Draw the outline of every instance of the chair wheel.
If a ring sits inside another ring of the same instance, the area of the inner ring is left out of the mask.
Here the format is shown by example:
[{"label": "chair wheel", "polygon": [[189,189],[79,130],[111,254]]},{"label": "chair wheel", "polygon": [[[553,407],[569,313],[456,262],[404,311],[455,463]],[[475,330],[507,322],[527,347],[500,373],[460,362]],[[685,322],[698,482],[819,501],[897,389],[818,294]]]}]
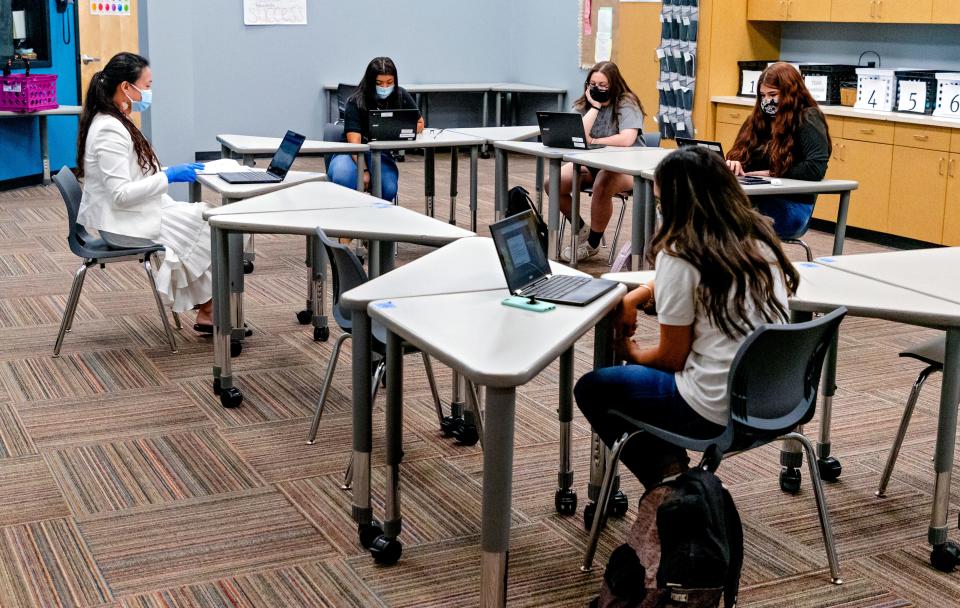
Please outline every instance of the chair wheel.
[{"label": "chair wheel", "polygon": [[931,551],[930,560],[932,565],[938,570],[945,572],[952,572],[960,559],[960,548],[955,543],[947,542],[943,544],[934,546]]},{"label": "chair wheel", "polygon": [[213,380],[212,388],[215,395],[220,395],[222,390],[220,378],[217,378]]},{"label": "chair wheel", "polygon": [[231,341],[230,346],[230,353],[231,357],[235,357],[241,354],[243,349],[243,342],[236,340],[238,341]]},{"label": "chair wheel", "polygon": [[781,471],[779,479],[781,491],[791,494],[797,494],[800,490],[802,476],[798,468],[784,467]]},{"label": "chair wheel", "polygon": [[475,445],[479,440],[479,434],[476,426],[472,424],[461,424],[453,433],[456,442],[462,445],[469,446]]},{"label": "chair wheel", "polygon": [[611,496],[608,504],[607,513],[608,516],[617,517],[623,517],[627,513],[629,506],[628,498],[622,491],[618,490]]},{"label": "chair wheel", "polygon": [[583,523],[585,530],[590,531],[592,527],[593,521],[596,514],[597,504],[594,502],[590,502],[585,506],[583,514]]},{"label": "chair wheel", "polygon": [[221,403],[224,408],[234,408],[240,406],[243,400],[243,393],[238,387],[231,387],[226,389],[221,389],[220,398]]},{"label": "chair wheel", "polygon": [[575,514],[577,505],[577,496],[576,492],[569,488],[557,489],[555,495],[555,508],[557,513],[561,515],[571,515]]},{"label": "chair wheel", "polygon": [[314,327],[313,334],[313,341],[325,342],[329,339],[330,331],[328,327]]},{"label": "chair wheel", "polygon": [[446,437],[454,437],[458,430],[463,424],[463,417],[445,416],[440,424],[442,433]]},{"label": "chair wheel", "polygon": [[366,549],[370,549],[372,547],[375,540],[383,535],[383,530],[381,524],[375,520],[370,523],[358,525],[357,531],[360,544]]},{"label": "chair wheel", "polygon": [[370,552],[376,563],[380,564],[389,565],[395,564],[399,559],[402,553],[402,544],[398,539],[385,537],[381,535],[375,539],[369,548]]},{"label": "chair wheel", "polygon": [[296,313],[296,317],[299,324],[303,325],[307,325],[311,322],[313,318],[313,314],[312,310],[305,309],[300,311]]},{"label": "chair wheel", "polygon": [[249,274],[253,273],[255,267],[253,262],[249,260],[243,260],[243,270],[244,274]]},{"label": "chair wheel", "polygon": [[821,478],[826,481],[835,481],[840,477],[842,470],[842,465],[836,457],[829,456],[829,457],[818,459],[818,467]]}]

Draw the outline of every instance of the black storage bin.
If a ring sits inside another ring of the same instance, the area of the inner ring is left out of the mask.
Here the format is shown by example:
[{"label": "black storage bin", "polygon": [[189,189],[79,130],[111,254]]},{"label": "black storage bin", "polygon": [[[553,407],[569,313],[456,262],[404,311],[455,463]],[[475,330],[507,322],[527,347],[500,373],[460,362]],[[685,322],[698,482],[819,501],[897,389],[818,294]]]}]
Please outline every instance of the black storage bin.
[{"label": "black storage bin", "polygon": [[744,72],[749,71],[762,72],[769,64],[780,61],[776,59],[771,60],[759,61],[756,60],[750,61],[738,61],[739,73],[739,80],[737,92],[737,96],[752,98],[756,96],[756,90],[752,93],[743,93],[744,77]]},{"label": "black storage bin", "polygon": [[[896,102],[893,109],[905,113],[932,115],[936,106],[936,100],[938,85],[936,75],[936,71],[901,71],[897,70],[895,76]],[[923,81],[926,85],[926,97],[923,102],[918,104],[915,110],[900,110],[900,83],[905,80],[910,81]]]},{"label": "black storage bin", "polygon": [[841,100],[841,83],[849,81],[857,81],[856,70],[857,66],[853,65],[827,64],[800,64],[800,69],[801,73],[804,77],[811,76],[827,76],[827,86],[826,99],[817,99],[818,102],[825,105],[839,105]]}]

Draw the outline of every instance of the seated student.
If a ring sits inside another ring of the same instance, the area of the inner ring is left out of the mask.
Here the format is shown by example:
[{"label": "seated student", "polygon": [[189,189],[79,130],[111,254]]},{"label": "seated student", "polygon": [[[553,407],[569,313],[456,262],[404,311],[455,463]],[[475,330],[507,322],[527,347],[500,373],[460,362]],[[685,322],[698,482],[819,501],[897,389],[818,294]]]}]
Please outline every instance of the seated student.
[{"label": "seated student", "polygon": [[196,171],[204,166],[198,163],[176,165],[161,171],[161,165],[150,143],[130,118],[131,112],[144,112],[152,102],[152,72],[146,59],[133,53],[122,52],[114,56],[91,80],[80,120],[77,157],[79,174],[84,177],[82,198],[77,221],[86,227],[96,229],[107,244],[116,247],[138,247],[158,243],[165,247],[163,261],[156,274],[157,289],[177,313],[198,307],[195,330],[211,333],[212,294],[210,237],[209,226],[201,216],[207,205],[174,201],[167,193],[170,182],[195,182]]},{"label": "seated student", "polygon": [[[606,61],[597,64],[588,72],[583,96],[574,103],[574,108],[583,115],[583,124],[588,143],[622,147],[643,146],[642,130],[645,111],[639,99],[628,86],[615,63]],[[632,189],[633,179],[627,175],[591,168],[582,168],[581,184],[593,186],[589,223],[580,218],[578,222],[580,227],[577,239],[577,260],[581,261],[597,254],[604,231],[612,215],[613,209],[612,198],[615,194]],[[569,220],[572,201],[571,196],[573,173],[572,163],[568,163],[562,168],[559,205],[561,211]],[[568,245],[561,253],[561,258],[569,262],[572,258]],[[545,184],[544,190],[549,191]]]},{"label": "seated student", "polygon": [[[825,118],[807,88],[800,72],[789,63],[779,62],[765,68],[758,81],[756,107],[741,128],[734,145],[727,153],[727,165],[737,175],[769,176],[812,181],[824,179],[832,149],[832,145]],[[750,199],[760,212],[774,220],[774,229],[781,238],[798,238],[805,232],[813,211],[816,194],[795,194],[787,196],[757,196]]]},{"label": "seated student", "polygon": [[[411,94],[398,85],[398,72],[393,60],[388,57],[377,57],[370,62],[356,91],[347,101],[345,112],[344,127],[345,141],[352,143],[367,143],[370,133],[368,110],[387,109],[419,109]],[[356,155],[340,154],[333,157],[328,168],[329,177],[334,182],[345,187],[356,188],[357,168]],[[382,151],[381,187],[383,200],[392,200],[396,197],[398,186],[398,168],[390,152]],[[366,152],[365,158],[366,165],[364,179],[365,188],[370,189],[371,152]],[[422,116],[417,124],[417,134],[423,130],[424,123]]]},{"label": "seated student", "polygon": [[[728,375],[733,358],[747,335],[760,324],[787,321],[787,296],[796,290],[800,276],[787,260],[769,221],[752,208],[732,173],[718,155],[704,148],[692,147],[676,150],[661,162],[655,174],[654,193],[659,196],[663,223],[651,242],[650,256],[655,256],[655,281],[637,288],[624,296],[617,331],[618,350],[627,365],[599,369],[582,376],[575,388],[576,403],[607,446],[620,438],[624,430],[610,412],[617,411],[679,433],[706,438],[718,436],[729,421]],[[646,434],[633,438],[621,454],[623,462],[649,490],[667,476],[686,470],[689,461],[685,451]],[[656,304],[660,340],[652,346],[642,347],[633,342],[638,307]]]}]

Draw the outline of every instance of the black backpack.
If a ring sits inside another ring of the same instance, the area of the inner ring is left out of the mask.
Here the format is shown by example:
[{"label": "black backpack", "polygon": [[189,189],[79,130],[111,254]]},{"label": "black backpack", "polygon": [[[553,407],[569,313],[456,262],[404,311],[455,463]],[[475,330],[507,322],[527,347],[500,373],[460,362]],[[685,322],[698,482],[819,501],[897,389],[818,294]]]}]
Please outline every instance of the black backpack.
[{"label": "black backpack", "polygon": [[743,556],[743,536],[740,518],[731,496],[714,474],[705,469],[695,468],[649,491],[641,498],[638,516],[625,544],[614,550],[608,562],[600,595],[590,606],[597,608],[713,608],[721,605],[732,608],[736,605]]},{"label": "black backpack", "polygon": [[528,211],[532,211],[534,215],[534,219],[539,240],[544,252],[548,252],[548,227],[541,215],[536,209],[526,189],[520,186],[515,186],[508,191],[506,216],[509,217]]}]

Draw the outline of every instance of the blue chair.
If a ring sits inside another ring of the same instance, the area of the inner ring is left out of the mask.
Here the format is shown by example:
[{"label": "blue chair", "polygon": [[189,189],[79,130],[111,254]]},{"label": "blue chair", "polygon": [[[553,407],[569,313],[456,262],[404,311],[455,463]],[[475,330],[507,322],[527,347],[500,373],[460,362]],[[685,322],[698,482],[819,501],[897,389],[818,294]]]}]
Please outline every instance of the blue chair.
[{"label": "blue chair", "polygon": [[[137,260],[143,264],[162,320],[164,329],[172,352],[177,353],[177,344],[154,279],[153,268],[158,266],[156,254],[164,251],[164,247],[158,244],[139,248],[116,248],[108,246],[101,238],[95,238],[86,231],[85,227],[76,221],[82,196],[82,188],[72,171],[65,165],[53,178],[67,209],[69,234],[67,238],[70,250],[82,260],[82,264],[75,274],[71,291],[64,312],[54,349],[54,358],[59,356],[65,334],[71,330],[74,317],[88,268],[99,264],[102,268],[109,263]],[[173,315],[177,329],[181,328],[179,317],[174,311]]]}]

